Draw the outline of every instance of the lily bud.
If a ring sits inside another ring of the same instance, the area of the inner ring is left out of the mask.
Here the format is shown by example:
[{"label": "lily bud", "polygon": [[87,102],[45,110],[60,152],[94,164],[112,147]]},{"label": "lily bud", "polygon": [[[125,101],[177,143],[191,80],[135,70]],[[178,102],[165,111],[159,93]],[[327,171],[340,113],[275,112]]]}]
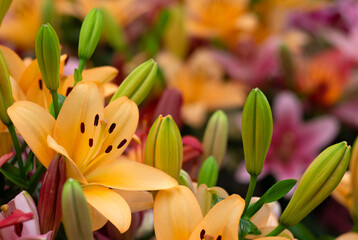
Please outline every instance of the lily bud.
[{"label": "lily bud", "polygon": [[218,178],[218,173],[219,171],[217,163],[214,157],[212,155],[205,160],[200,169],[198,176],[198,185],[205,184],[209,187],[211,187],[215,186]]},{"label": "lily bud", "polygon": [[0,1],[0,26],[2,22],[2,21],[8,10],[12,2],[12,0],[4,0]]},{"label": "lily bud", "polygon": [[178,180],[183,158],[183,151],[182,140],[179,129],[170,115],[163,117],[161,114],[153,124],[149,132],[145,146],[145,162],[146,164],[157,168],[165,172],[174,178]]},{"label": "lily bud", "polygon": [[121,25],[117,23],[116,19],[105,9],[101,9],[102,14],[103,18],[103,33],[104,37],[108,43],[112,46],[115,51],[121,52],[123,53],[126,49],[126,42],[125,35],[123,29]]},{"label": "lily bud", "polygon": [[42,77],[47,88],[51,91],[57,91],[59,84],[60,65],[60,61],[61,53],[59,40],[57,35],[55,31],[52,26],[48,23],[49,24],[43,24],[40,28],[37,34],[35,45],[35,50],[36,56],[41,73]]},{"label": "lily bud", "polygon": [[353,201],[351,213],[354,220],[354,221],[358,221],[358,137],[357,137],[353,145],[352,152],[351,160],[350,161],[350,167],[349,167],[351,175],[351,188],[350,190],[352,194],[352,197]]},{"label": "lily bud", "polygon": [[64,184],[66,180],[66,169],[65,162],[63,157],[56,156],[51,162],[48,168],[43,182],[41,188],[39,196],[38,207],[39,218],[40,224],[41,233],[45,233],[49,231],[53,231],[53,236],[56,236],[57,231],[60,225],[62,217],[61,205],[61,201],[62,189]]},{"label": "lily bud", "polygon": [[226,150],[228,135],[228,122],[226,114],[222,110],[218,110],[210,117],[209,121],[205,130],[203,142],[203,156],[202,154],[203,159],[207,159],[209,156],[213,156],[216,160],[219,167],[223,160]]},{"label": "lily bud", "polygon": [[299,222],[324,200],[327,198],[336,187],[341,180],[348,166],[351,152],[351,148],[345,141],[331,146],[324,150],[310,165],[305,172],[301,179],[293,196],[288,205],[282,214],[280,220],[280,224],[287,228],[293,226]]},{"label": "lily bud", "polygon": [[62,195],[62,207],[63,221],[67,237],[71,240],[83,239],[93,239],[91,218],[88,205],[85,196],[81,187],[79,183],[75,180],[70,178],[66,182],[63,188]]},{"label": "lily bud", "polygon": [[93,8],[87,15],[84,20],[82,24],[79,37],[79,41],[78,54],[79,58],[85,60],[89,59],[92,55],[99,41],[101,34],[103,26],[103,20],[101,12],[99,9]]},{"label": "lily bud", "polygon": [[157,64],[152,58],[139,66],[132,71],[120,85],[118,89],[111,99],[113,101],[122,96],[126,96],[133,101],[138,105],[146,98],[153,86],[156,79],[157,73]]},{"label": "lily bud", "polygon": [[245,161],[246,168],[248,172],[251,176],[257,176],[261,173],[266,156],[268,151],[272,136],[273,124],[271,109],[269,104],[264,94],[257,88],[254,88],[251,92],[247,98],[243,109],[241,127]]},{"label": "lily bud", "polygon": [[185,170],[181,169],[180,172],[179,180],[178,181],[180,185],[183,185],[189,188],[194,194],[195,191],[194,190],[192,181],[189,175]]},{"label": "lily bud", "polygon": [[0,52],[0,103],[0,120],[6,125],[10,125],[11,121],[7,113],[7,108],[9,107],[14,103],[13,98],[11,85],[10,78],[6,62],[4,57],[1,51]]},{"label": "lily bud", "polygon": [[182,93],[178,90],[174,88],[167,88],[163,93],[158,103],[153,116],[154,117],[152,121],[154,122],[159,115],[171,115],[176,123],[179,127],[182,125],[181,114],[181,109],[183,102],[183,100]]}]

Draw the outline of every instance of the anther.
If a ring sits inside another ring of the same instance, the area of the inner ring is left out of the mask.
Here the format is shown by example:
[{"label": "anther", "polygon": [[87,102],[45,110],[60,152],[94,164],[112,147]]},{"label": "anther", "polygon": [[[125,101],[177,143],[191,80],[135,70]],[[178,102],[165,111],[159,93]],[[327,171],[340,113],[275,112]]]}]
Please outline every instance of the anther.
[{"label": "anther", "polygon": [[94,126],[98,126],[99,120],[99,116],[97,113],[94,120]]},{"label": "anther", "polygon": [[221,237],[223,236],[219,235],[216,240],[221,240],[223,238]]},{"label": "anther", "polygon": [[93,138],[89,138],[89,147],[92,147],[93,145]]},{"label": "anther", "polygon": [[43,88],[43,83],[41,79],[39,79],[39,87],[41,91]]},{"label": "anther", "polygon": [[116,126],[116,124],[114,123],[112,123],[108,131],[110,133],[112,133]]},{"label": "anther", "polygon": [[85,131],[85,126],[84,122],[81,122],[81,126],[80,127],[81,133],[84,133]]},{"label": "anther", "polygon": [[205,235],[205,231],[203,228],[200,233],[200,238],[201,240],[204,239]]},{"label": "anther", "polygon": [[117,147],[117,149],[121,148],[127,141],[126,139],[123,139],[119,144]]},{"label": "anther", "polygon": [[68,96],[72,90],[73,88],[72,87],[68,87],[66,91],[66,96]]},{"label": "anther", "polygon": [[110,145],[106,148],[105,153],[107,153],[111,152],[112,148],[112,145]]}]

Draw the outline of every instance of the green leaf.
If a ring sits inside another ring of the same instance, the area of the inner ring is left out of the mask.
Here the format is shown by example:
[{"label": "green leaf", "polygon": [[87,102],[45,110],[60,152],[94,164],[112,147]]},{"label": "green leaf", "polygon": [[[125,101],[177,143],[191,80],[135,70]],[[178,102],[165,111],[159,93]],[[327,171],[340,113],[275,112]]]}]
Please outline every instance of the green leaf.
[{"label": "green leaf", "polygon": [[[66,98],[66,97],[58,93],[57,92],[58,98],[58,102],[59,110],[61,109],[64,102]],[[55,112],[53,103],[51,100],[51,103],[49,107],[49,112],[55,119]]]},{"label": "green leaf", "polygon": [[261,231],[259,231],[255,224],[253,224],[250,220],[243,218],[240,219],[239,230],[239,240],[241,240],[245,239],[245,236],[249,234],[254,235],[260,235],[261,233]]},{"label": "green leaf", "polygon": [[250,205],[247,210],[245,214],[245,217],[250,218],[263,206],[263,204],[272,202],[276,201],[280,199],[284,196],[293,188],[297,181],[296,179],[286,179],[288,180],[283,180],[276,183],[268,190],[266,192],[258,201]]},{"label": "green leaf", "polygon": [[24,189],[27,189],[28,187],[22,178],[18,176],[19,170],[19,169],[15,167],[8,163],[5,163],[0,169],[0,171],[5,177],[18,186]]},{"label": "green leaf", "polygon": [[220,197],[216,194],[214,192],[212,195],[212,204],[211,208],[215,206],[216,204],[222,200],[224,199]]}]

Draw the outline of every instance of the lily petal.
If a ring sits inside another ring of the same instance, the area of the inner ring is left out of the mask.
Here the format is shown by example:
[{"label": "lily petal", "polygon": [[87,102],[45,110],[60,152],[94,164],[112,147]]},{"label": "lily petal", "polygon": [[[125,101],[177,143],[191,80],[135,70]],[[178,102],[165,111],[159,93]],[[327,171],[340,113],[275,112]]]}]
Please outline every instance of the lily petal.
[{"label": "lily petal", "polygon": [[92,227],[92,231],[95,231],[101,228],[107,223],[108,219],[106,218],[99,212],[93,207],[90,205],[89,204],[90,216],[91,214]]},{"label": "lily petal", "polygon": [[147,190],[158,190],[170,188],[178,185],[176,180],[165,173],[155,168],[148,166],[144,164],[129,160],[121,159],[116,159],[111,162],[107,161],[106,164],[99,162],[88,170],[84,175],[87,180],[90,184],[95,184],[117,189],[126,190],[146,191]]},{"label": "lily petal", "polygon": [[18,101],[8,108],[8,113],[10,118],[19,132],[33,151],[35,155],[43,165],[47,168],[55,153],[52,149],[47,146],[47,136],[52,134],[54,124],[56,120],[47,111],[38,105],[34,103],[25,101]]},{"label": "lily petal", "polygon": [[12,50],[11,49],[4,46],[0,46],[0,49],[5,59],[9,73],[16,81],[19,81],[25,69],[25,65],[19,56]]},{"label": "lily petal", "polygon": [[147,210],[152,208],[153,206],[153,196],[150,192],[138,191],[127,191],[123,190],[113,189],[113,191],[114,191],[123,197],[127,203],[128,203],[132,213]]},{"label": "lily petal", "polygon": [[198,225],[190,236],[189,240],[195,240],[199,238],[201,233],[204,228],[206,234],[212,236],[216,238],[220,235],[223,239],[238,240],[239,223],[245,204],[244,200],[238,195],[234,194],[216,204],[208,213],[204,218],[202,222]]},{"label": "lily petal", "polygon": [[57,119],[54,129],[54,138],[58,144],[62,146],[65,150],[81,171],[83,167],[91,158],[90,156],[96,152],[97,144],[99,140],[99,136],[101,129],[101,125],[98,120],[103,119],[103,102],[98,89],[95,84],[87,82],[88,83],[83,82],[76,85],[76,86],[69,95],[63,105]]},{"label": "lily petal", "polygon": [[131,214],[130,209],[128,205],[124,199],[118,194],[111,190],[107,188],[99,186],[87,186],[89,185],[83,187],[84,193],[89,204],[93,207],[105,217],[122,233],[128,230],[131,222]]},{"label": "lily petal", "polygon": [[[159,191],[156,197],[153,210],[154,218],[154,227],[156,236],[158,240],[184,240],[188,239],[191,233],[202,220],[202,215],[200,207],[195,196],[189,188],[180,185],[167,190]],[[199,239],[199,233],[195,239]]]}]

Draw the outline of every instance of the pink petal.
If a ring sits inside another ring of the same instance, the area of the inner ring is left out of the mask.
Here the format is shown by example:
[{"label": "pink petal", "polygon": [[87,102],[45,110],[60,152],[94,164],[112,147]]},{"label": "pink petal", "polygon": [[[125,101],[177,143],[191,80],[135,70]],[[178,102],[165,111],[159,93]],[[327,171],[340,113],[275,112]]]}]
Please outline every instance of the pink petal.
[{"label": "pink petal", "polygon": [[12,152],[5,154],[0,157],[0,167],[8,161],[14,156],[14,153]]},{"label": "pink petal", "polygon": [[358,98],[342,104],[338,106],[334,109],[333,108],[332,113],[338,117],[341,121],[353,127],[358,128]]},{"label": "pink petal", "polygon": [[302,114],[302,107],[299,101],[295,95],[293,93],[289,92],[281,92],[276,98],[274,102],[273,110],[274,118],[275,123],[281,124],[282,123],[289,123],[293,125],[297,125],[301,120]]},{"label": "pink petal", "polygon": [[9,215],[9,216],[4,219],[0,221],[0,229],[3,228],[13,225],[17,224],[22,223],[29,220],[33,218],[33,213],[29,212],[30,213],[25,213],[20,210],[16,209]]}]

